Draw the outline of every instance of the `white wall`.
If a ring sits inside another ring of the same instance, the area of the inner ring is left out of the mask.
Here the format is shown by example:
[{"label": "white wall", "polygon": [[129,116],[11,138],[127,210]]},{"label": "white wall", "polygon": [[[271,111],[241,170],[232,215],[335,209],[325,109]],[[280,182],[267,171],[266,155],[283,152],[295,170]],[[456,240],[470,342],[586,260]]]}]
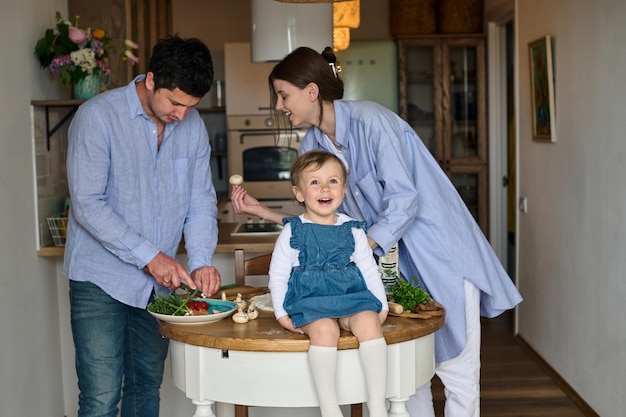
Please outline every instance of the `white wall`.
[{"label": "white wall", "polygon": [[3,63],[0,67],[0,88],[2,99],[0,103],[0,211],[0,263],[1,267],[0,281],[0,416],[63,416],[63,392],[61,382],[61,361],[55,263],[37,256],[34,182],[30,100],[60,97],[60,93],[44,71],[40,70],[33,51],[36,40],[43,35],[43,29],[54,23],[54,14],[56,10],[66,13],[66,0],[23,0],[21,1],[2,1],[0,23],[0,55]]},{"label": "white wall", "polygon": [[[528,213],[519,215],[519,282],[524,301],[519,308],[519,334],[602,416],[622,416],[626,407],[626,396],[614,394],[626,385],[626,322],[624,315],[626,256],[626,196],[624,182],[626,175],[626,119],[624,109],[626,83],[621,80],[626,67],[626,3],[621,0],[517,0],[516,5],[519,88],[518,92],[519,194],[528,198]],[[555,37],[554,57],[556,80],[556,109],[558,141],[553,144],[532,142],[531,135],[528,43],[545,35]]]}]

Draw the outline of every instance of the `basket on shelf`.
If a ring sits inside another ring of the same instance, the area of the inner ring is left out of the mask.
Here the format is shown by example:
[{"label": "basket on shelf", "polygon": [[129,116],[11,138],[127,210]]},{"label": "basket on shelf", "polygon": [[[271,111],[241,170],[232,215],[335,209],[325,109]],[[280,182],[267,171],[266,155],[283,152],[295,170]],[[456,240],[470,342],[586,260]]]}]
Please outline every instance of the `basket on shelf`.
[{"label": "basket on shelf", "polygon": [[402,36],[424,34],[432,34],[436,32],[436,0],[390,0],[389,6],[390,14],[390,30],[393,37]]},{"label": "basket on shelf", "polygon": [[437,5],[437,16],[438,18],[437,25],[439,32],[443,34],[466,33],[483,33],[483,20],[484,0],[438,0]]},{"label": "basket on shelf", "polygon": [[67,217],[57,216],[47,217],[47,221],[48,225],[54,244],[59,247],[65,246],[66,239]]}]

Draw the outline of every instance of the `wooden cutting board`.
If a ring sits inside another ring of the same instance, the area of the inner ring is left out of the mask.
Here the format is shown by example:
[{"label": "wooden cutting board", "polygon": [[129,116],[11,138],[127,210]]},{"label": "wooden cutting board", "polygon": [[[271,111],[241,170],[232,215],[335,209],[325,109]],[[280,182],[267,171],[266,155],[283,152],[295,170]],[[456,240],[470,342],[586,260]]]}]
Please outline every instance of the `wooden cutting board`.
[{"label": "wooden cutting board", "polygon": [[391,310],[393,310],[392,305],[400,306],[394,303],[390,303],[390,308],[389,315],[393,316],[410,318],[425,319],[429,319],[435,317],[440,317],[445,315],[445,311],[441,305],[435,302],[434,302],[429,305],[427,310],[420,310],[416,312],[409,312],[395,313]]},{"label": "wooden cutting board", "polygon": [[224,287],[211,297],[210,298],[218,299],[222,299],[222,293],[225,293],[226,299],[231,301],[236,299],[237,295],[240,293],[243,299],[248,299],[251,297],[268,293],[269,291],[267,287],[256,287],[241,285],[230,285]]}]

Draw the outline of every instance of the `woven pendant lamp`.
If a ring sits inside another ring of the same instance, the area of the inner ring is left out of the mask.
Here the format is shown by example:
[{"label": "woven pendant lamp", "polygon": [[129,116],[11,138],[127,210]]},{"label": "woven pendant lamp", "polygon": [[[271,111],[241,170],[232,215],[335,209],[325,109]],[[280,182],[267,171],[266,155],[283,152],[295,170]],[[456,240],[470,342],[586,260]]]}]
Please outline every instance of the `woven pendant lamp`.
[{"label": "woven pendant lamp", "polygon": [[350,29],[355,29],[359,27],[360,23],[360,0],[351,0],[333,4],[333,49],[336,51],[341,51],[347,49],[350,43]]},{"label": "woven pendant lamp", "polygon": [[352,1],[350,0],[274,0],[276,1],[286,3],[336,3],[348,1]]}]

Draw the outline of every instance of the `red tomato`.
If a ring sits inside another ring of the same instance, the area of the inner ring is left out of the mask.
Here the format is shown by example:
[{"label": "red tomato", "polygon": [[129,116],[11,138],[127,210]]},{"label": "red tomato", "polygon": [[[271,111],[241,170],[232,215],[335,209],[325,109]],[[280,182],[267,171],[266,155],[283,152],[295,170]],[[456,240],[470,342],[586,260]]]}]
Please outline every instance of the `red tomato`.
[{"label": "red tomato", "polygon": [[207,302],[201,301],[195,301],[195,303],[196,309],[201,310],[208,310],[209,305]]}]

